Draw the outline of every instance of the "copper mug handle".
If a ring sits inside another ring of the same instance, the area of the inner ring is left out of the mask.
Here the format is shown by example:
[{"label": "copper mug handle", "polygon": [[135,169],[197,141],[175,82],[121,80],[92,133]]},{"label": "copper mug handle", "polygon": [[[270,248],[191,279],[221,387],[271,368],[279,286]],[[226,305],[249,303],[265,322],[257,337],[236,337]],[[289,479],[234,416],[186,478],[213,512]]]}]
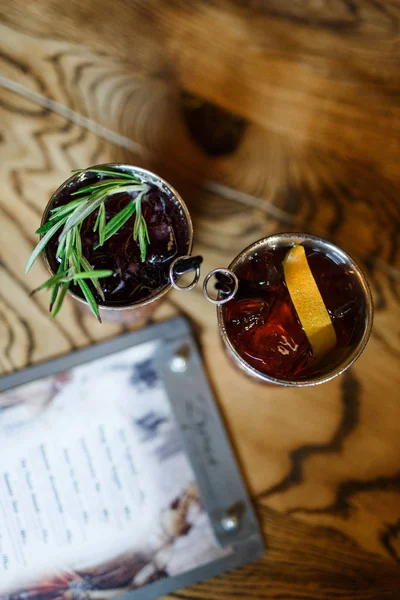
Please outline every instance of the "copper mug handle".
[{"label": "copper mug handle", "polygon": [[[239,287],[239,280],[234,272],[225,268],[217,268],[208,273],[205,278],[203,284],[203,294],[208,301],[216,305],[222,305],[233,299],[237,292]],[[224,280],[224,283],[219,285],[219,293],[216,299],[211,297],[208,290],[208,285],[212,277],[215,276],[220,279]]]},{"label": "copper mug handle", "polygon": [[[173,288],[179,291],[191,291],[197,284],[200,277],[200,265],[203,260],[202,256],[194,256],[194,257],[186,255],[177,257],[171,264],[169,270],[169,279]],[[191,283],[185,286],[179,285],[178,280],[182,275],[192,271],[194,271],[194,278]]]}]

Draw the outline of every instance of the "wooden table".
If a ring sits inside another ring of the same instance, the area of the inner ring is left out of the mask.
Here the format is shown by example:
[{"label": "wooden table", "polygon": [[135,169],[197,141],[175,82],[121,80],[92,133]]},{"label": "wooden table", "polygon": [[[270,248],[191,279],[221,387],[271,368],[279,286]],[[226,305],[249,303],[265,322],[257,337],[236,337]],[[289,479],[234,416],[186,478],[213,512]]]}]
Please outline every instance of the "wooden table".
[{"label": "wooden table", "polygon": [[125,329],[116,324],[99,325],[70,298],[56,322],[49,321],[46,294],[29,297],[29,291],[45,278],[45,267],[39,264],[25,277],[23,268],[35,242],[34,232],[50,194],[75,168],[108,161],[123,161],[143,165],[162,174],[180,190],[194,216],[196,251],[205,256],[204,271],[227,264],[247,244],[274,231],[303,231],[323,235],[354,255],[368,274],[376,305],[375,327],[369,345],[356,365],[335,381],[313,389],[284,389],[261,386],[246,379],[229,364],[219,344],[214,309],[205,302],[199,289],[189,296],[172,293],[158,311],[157,320],[181,312],[189,316],[201,340],[205,363],[260,518],[268,549],[261,562],[170,596],[184,599],[396,599],[400,598],[400,245],[400,35],[400,3],[394,0],[270,1],[200,2],[190,0],[123,2],[41,0],[36,3],[0,1],[1,85],[0,89],[1,141],[1,370],[6,373],[118,334]]}]

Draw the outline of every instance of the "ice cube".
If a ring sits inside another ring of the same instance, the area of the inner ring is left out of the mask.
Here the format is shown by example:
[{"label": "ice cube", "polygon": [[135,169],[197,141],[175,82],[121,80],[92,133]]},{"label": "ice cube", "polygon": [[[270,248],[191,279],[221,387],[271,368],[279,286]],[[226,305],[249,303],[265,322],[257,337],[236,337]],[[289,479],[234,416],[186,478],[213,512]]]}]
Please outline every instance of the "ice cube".
[{"label": "ice cube", "polygon": [[174,230],[169,216],[164,214],[165,215],[159,215],[157,222],[149,224],[148,229],[150,240],[150,249],[149,261],[153,264],[157,264],[172,260],[177,254],[177,244]]},{"label": "ice cube", "polygon": [[268,313],[268,303],[262,299],[244,299],[227,304],[225,309],[226,313],[226,319],[229,324],[229,329],[235,337],[242,336],[254,328],[264,324]]},{"label": "ice cube", "polygon": [[277,289],[281,283],[282,279],[282,274],[274,263],[274,257],[272,252],[265,251],[254,255],[245,264],[244,268],[240,270],[239,274],[241,293],[250,295],[254,295],[257,291],[269,292]]},{"label": "ice cube", "polygon": [[246,358],[255,366],[274,376],[281,377],[290,377],[296,374],[299,368],[304,367],[304,361],[311,356],[311,349],[306,336],[297,318],[292,303],[278,298],[269,311],[268,318],[262,323],[257,323],[242,340],[241,350]]}]

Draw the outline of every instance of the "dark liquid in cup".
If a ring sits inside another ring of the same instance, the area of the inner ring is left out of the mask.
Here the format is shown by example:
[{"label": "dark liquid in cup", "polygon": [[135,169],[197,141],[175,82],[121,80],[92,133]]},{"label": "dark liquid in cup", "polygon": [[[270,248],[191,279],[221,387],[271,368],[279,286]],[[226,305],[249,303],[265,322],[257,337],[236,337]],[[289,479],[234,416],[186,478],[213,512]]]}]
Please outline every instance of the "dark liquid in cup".
[{"label": "dark liquid in cup", "polygon": [[235,270],[239,280],[239,289],[236,297],[223,307],[224,322],[228,336],[236,350],[245,361],[260,372],[280,379],[291,380],[300,380],[321,374],[335,364],[339,364],[349,352],[360,340],[364,329],[365,309],[365,300],[358,282],[343,262],[335,255],[330,255],[303,243],[309,265],[333,324],[337,336],[336,346],[324,357],[318,360],[314,356],[309,342],[299,320],[286,285],[282,263],[291,245],[273,250],[257,252]]},{"label": "dark liquid in cup", "polygon": [[[133,238],[133,228],[135,216],[131,217],[124,226],[101,247],[94,249],[98,241],[98,233],[92,233],[98,210],[94,211],[84,222],[81,231],[83,253],[94,269],[112,269],[113,276],[99,280],[105,296],[105,305],[124,305],[138,302],[154,295],[163,289],[169,282],[169,268],[172,261],[178,256],[187,255],[189,248],[189,233],[187,221],[182,209],[172,196],[155,185],[148,184],[151,188],[142,203],[142,213],[146,221],[150,240],[145,261],[141,261],[139,245]],[[97,174],[89,173],[83,182],[74,182],[62,190],[54,203],[53,207],[65,204],[78,197],[70,195],[81,187],[108,178]],[[105,202],[107,222],[135,197],[136,192],[123,192],[111,196]],[[59,266],[55,256],[59,238],[56,234],[47,246],[47,255],[51,268],[55,272]],[[82,297],[79,287],[71,285],[71,291]],[[94,286],[90,287],[100,305],[104,303],[95,291]]]}]

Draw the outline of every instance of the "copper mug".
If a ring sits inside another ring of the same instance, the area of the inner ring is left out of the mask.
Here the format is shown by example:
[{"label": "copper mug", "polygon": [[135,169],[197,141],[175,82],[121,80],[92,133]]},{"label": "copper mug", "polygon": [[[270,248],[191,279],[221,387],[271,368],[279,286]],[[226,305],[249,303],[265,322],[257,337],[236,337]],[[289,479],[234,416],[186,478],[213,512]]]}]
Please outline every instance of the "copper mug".
[{"label": "copper mug", "polygon": [[[367,343],[371,333],[373,322],[373,304],[370,289],[365,276],[360,268],[351,257],[338,247],[330,242],[318,237],[300,233],[280,233],[262,239],[253,243],[234,258],[227,269],[216,269],[212,271],[204,278],[203,291],[207,299],[217,305],[217,316],[219,332],[227,353],[235,365],[251,377],[265,383],[297,387],[312,386],[329,381],[341,374],[351,366],[361,355]],[[362,326],[357,329],[355,343],[344,352],[321,372],[303,379],[291,380],[273,376],[257,369],[243,358],[230,339],[226,325],[224,305],[233,299],[239,287],[239,281],[237,275],[239,268],[258,252],[275,250],[280,247],[308,243],[316,249],[330,256],[343,265],[347,273],[352,279],[357,288],[362,299]],[[230,283],[230,288],[226,294],[219,293],[215,299],[209,293],[209,284],[212,276],[224,275]]]},{"label": "copper mug", "polygon": [[[146,298],[136,302],[112,305],[98,303],[100,314],[105,320],[130,323],[149,318],[166,294],[173,288],[183,291],[190,291],[197,283],[200,276],[199,259],[190,270],[194,270],[194,279],[189,285],[183,286],[179,284],[179,267],[191,256],[193,241],[193,227],[190,214],[185,203],[179,194],[167,181],[150,171],[133,165],[113,163],[91,166],[87,170],[98,168],[117,168],[135,175],[156,186],[164,192],[171,202],[176,204],[185,220],[187,233],[186,248],[186,254],[175,258],[169,269],[169,281],[162,289]],[[78,177],[82,177],[82,173],[76,173],[68,179],[54,192],[46,206],[42,218],[42,225],[47,221],[50,210],[60,194],[69,186],[75,183]],[[85,299],[72,291],[68,290],[69,295],[84,305],[89,313],[89,308]],[[54,273],[45,250],[44,259],[47,267],[53,276]],[[181,268],[181,272],[185,272],[185,268]]]}]

